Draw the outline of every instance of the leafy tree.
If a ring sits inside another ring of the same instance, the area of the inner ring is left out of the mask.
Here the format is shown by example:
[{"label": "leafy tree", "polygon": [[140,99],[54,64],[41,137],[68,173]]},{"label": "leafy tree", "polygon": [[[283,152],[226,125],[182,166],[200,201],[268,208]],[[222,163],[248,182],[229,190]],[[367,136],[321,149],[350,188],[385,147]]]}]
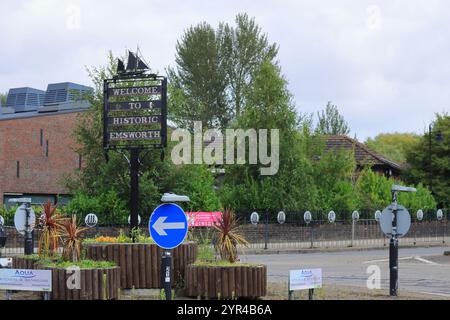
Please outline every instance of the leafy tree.
[{"label": "leafy tree", "polygon": [[354,210],[357,205],[357,198],[354,193],[354,189],[352,180],[356,167],[355,159],[353,152],[343,151],[323,151],[319,160],[314,163],[314,168],[315,184],[318,190],[318,197],[320,200],[317,206],[319,210],[327,210],[347,211]]},{"label": "leafy tree", "polygon": [[183,166],[175,168],[173,172],[165,183],[171,186],[169,187],[174,193],[179,194],[187,195],[190,197],[190,201],[187,205],[187,209],[191,211],[217,211],[221,210],[221,204],[218,196],[213,188],[214,182],[214,177],[209,169],[203,165],[183,165]]},{"label": "leafy tree", "polygon": [[[373,172],[370,168],[366,168],[361,173],[357,181],[355,190],[359,201],[359,208],[362,210],[380,210],[388,206],[391,202],[391,188],[393,184],[405,184],[404,182],[395,180],[378,174]],[[421,184],[416,186],[418,192],[414,193],[399,193],[398,203],[404,206],[409,210],[416,210],[420,209],[424,210],[436,208],[436,202],[428,189]]]},{"label": "leafy tree", "polygon": [[7,93],[0,93],[0,103],[1,101],[0,105],[3,107],[7,106],[6,105],[7,95]]},{"label": "leafy tree", "polygon": [[267,37],[256,23],[254,19],[250,19],[246,14],[239,14],[236,18],[236,28],[221,22],[216,31],[208,24],[204,22],[187,29],[180,41],[177,42],[176,68],[168,68],[170,118],[180,126],[192,129],[192,121],[202,121],[203,127],[225,128],[241,111],[246,98],[246,94],[252,81],[252,75],[264,60],[273,60],[279,50],[275,44],[269,44]]},{"label": "leafy tree", "polygon": [[350,131],[349,127],[343,116],[339,112],[337,106],[331,104],[329,101],[326,108],[320,112],[317,113],[318,118],[318,122],[316,130],[316,134],[331,135],[348,135]]},{"label": "leafy tree", "polygon": [[[433,194],[438,202],[443,207],[448,206],[449,202],[450,188],[450,117],[447,112],[440,114],[436,114],[436,118],[431,135],[431,154],[430,151],[430,133],[426,131],[420,139],[419,143],[407,151],[406,157],[409,167],[405,172],[403,177],[407,182],[416,184],[421,183],[427,185],[431,189]],[[442,141],[436,140],[439,132]]]},{"label": "leafy tree", "polygon": [[420,139],[419,135],[408,133],[394,133],[392,134],[381,134],[377,135],[374,139],[369,138],[365,143],[369,148],[394,161],[401,164],[406,162],[406,154],[409,150],[413,148],[419,143]]},{"label": "leafy tree", "polygon": [[[251,164],[227,166],[224,184],[221,194],[224,206],[239,209],[257,209],[262,208],[271,210],[292,209],[302,206],[314,206],[316,199],[315,195],[316,191],[313,181],[312,166],[310,159],[310,154],[315,147],[311,136],[303,136],[297,129],[297,116],[291,100],[291,95],[286,86],[286,82],[281,73],[280,68],[269,61],[265,61],[254,74],[252,85],[247,92],[247,98],[245,107],[237,120],[236,126],[245,130],[250,128],[259,129],[279,129],[279,170],[275,175],[267,176],[260,175],[260,164],[253,165]],[[272,150],[271,145],[267,150]]]},{"label": "leafy tree", "polygon": [[245,95],[249,88],[252,79],[252,75],[259,66],[265,61],[273,61],[278,53],[278,47],[275,43],[270,44],[266,34],[263,34],[261,29],[256,23],[254,18],[249,18],[248,14],[238,14],[235,19],[236,28],[231,27],[227,24],[220,24],[218,32],[224,58],[226,72],[231,94],[231,99],[235,115],[240,115],[242,107],[245,103]]},{"label": "leafy tree", "polygon": [[194,27],[190,27],[176,44],[176,69],[169,68],[168,72],[170,99],[170,115],[172,119],[184,127],[192,128],[192,121],[202,121],[203,126],[208,127],[225,126],[230,118],[226,97],[226,76],[223,64],[223,55],[220,51],[220,46],[214,29],[208,24],[204,22]]}]

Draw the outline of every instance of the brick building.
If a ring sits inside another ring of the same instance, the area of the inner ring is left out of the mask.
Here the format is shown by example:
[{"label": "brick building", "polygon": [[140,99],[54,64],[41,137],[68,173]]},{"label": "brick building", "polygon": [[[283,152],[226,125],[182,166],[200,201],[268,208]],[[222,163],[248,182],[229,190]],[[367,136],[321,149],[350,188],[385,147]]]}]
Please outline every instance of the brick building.
[{"label": "brick building", "polygon": [[25,104],[28,100],[27,93],[36,91],[29,88],[19,88],[22,90],[10,90],[14,95],[18,92],[26,94],[20,100],[20,105],[15,105],[9,93],[7,108],[2,108],[0,115],[0,203],[7,205],[10,198],[26,196],[31,197],[33,203],[38,204],[48,200],[55,202],[66,202],[68,191],[65,187],[63,179],[66,174],[70,174],[81,167],[81,158],[76,151],[76,146],[73,135],[78,116],[90,106],[85,101],[76,98],[76,92],[82,93],[93,89],[71,83],[49,84],[45,96],[44,103],[36,105]]}]

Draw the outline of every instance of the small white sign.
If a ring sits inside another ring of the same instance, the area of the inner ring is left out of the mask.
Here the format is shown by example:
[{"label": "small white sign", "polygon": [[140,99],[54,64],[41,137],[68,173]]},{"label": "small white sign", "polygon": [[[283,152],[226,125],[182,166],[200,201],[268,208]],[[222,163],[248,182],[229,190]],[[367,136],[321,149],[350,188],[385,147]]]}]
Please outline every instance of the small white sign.
[{"label": "small white sign", "polygon": [[0,258],[0,268],[10,268],[12,265],[12,258]]},{"label": "small white sign", "polygon": [[34,291],[45,292],[52,292],[52,270],[42,270],[20,269],[0,269],[0,290]]},{"label": "small white sign", "polygon": [[[36,219],[34,210],[31,207],[27,210],[29,210],[29,215],[28,222],[27,221],[27,215],[26,206],[27,205],[23,204],[22,205],[18,207],[15,213],[14,219],[14,223],[17,230],[20,234],[25,235],[25,231],[27,231],[32,232],[35,227],[35,225]],[[28,223],[28,228],[26,227]]]},{"label": "small white sign", "polygon": [[313,289],[322,288],[322,269],[304,269],[300,270],[290,270],[289,289],[291,291],[300,290]]}]

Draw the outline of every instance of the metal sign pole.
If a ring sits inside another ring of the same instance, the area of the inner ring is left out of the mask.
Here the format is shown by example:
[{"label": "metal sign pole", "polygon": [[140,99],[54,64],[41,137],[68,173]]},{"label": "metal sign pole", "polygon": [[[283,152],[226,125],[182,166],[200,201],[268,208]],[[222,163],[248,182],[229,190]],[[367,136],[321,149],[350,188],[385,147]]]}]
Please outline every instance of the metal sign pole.
[{"label": "metal sign pole", "polygon": [[171,272],[172,258],[172,254],[171,250],[164,250],[163,253],[161,261],[161,286],[164,290],[166,300],[172,300],[172,290],[171,283],[172,277]]},{"label": "metal sign pole", "polygon": [[130,234],[134,242],[136,241],[135,236],[134,230],[138,227],[138,216],[139,204],[138,205],[139,198],[139,156],[140,150],[135,148],[130,150],[131,155],[130,160],[130,176],[131,180],[130,185],[130,211],[131,215],[130,220]]},{"label": "metal sign pole", "polygon": [[32,233],[30,229],[29,219],[30,219],[30,203],[26,203],[24,204],[26,213],[25,226],[25,238],[24,251],[25,255],[32,255],[33,253],[33,244]]},{"label": "metal sign pole", "polygon": [[308,295],[308,299],[310,300],[314,300],[314,289],[309,289]]},{"label": "metal sign pole", "polygon": [[269,214],[270,213],[266,212],[265,222],[264,239],[265,246],[264,244],[264,250],[267,250],[268,248],[268,228],[269,218]]},{"label": "metal sign pole", "polygon": [[393,213],[392,230],[392,234],[390,240],[389,255],[390,277],[390,296],[397,296],[398,280],[398,248],[397,225],[397,210],[398,212],[397,201],[398,194],[395,190],[392,193],[393,208],[392,213]]}]

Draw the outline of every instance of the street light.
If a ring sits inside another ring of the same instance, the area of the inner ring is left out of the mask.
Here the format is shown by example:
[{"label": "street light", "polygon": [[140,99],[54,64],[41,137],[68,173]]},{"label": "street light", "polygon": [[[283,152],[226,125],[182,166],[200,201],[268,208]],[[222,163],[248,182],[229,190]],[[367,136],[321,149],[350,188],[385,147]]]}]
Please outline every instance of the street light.
[{"label": "street light", "polygon": [[[429,183],[430,191],[433,192],[432,172],[433,167],[432,166],[432,131],[435,123],[433,121],[429,126]],[[440,130],[436,133],[436,137],[435,138],[438,143],[439,143],[443,142],[444,138],[442,133]]]}]

